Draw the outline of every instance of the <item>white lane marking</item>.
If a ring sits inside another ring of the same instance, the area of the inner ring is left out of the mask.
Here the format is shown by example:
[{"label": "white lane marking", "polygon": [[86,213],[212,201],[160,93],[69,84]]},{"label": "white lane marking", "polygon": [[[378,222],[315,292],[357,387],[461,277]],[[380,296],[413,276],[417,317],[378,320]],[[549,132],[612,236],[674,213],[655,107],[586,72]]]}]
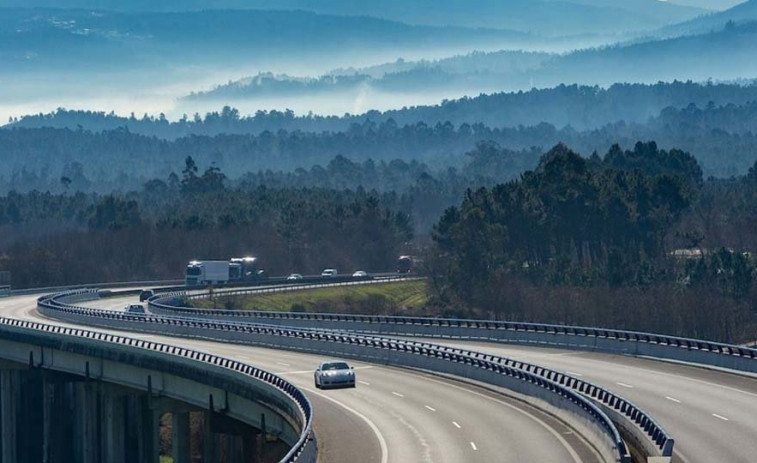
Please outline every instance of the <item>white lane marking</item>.
[{"label": "white lane marking", "polygon": [[665,398],[670,401],[681,404],[681,401],[675,398],[668,396],[665,397]]},{"label": "white lane marking", "polygon": [[426,381],[434,382],[451,388],[467,392],[474,395],[490,400],[513,410],[531,419],[543,428],[557,439],[571,456],[574,463],[582,463],[581,459],[573,447],[566,441],[564,437],[540,418],[526,411],[506,402],[482,393],[446,382],[437,380],[427,375],[425,377]]},{"label": "white lane marking", "polygon": [[285,366],[287,367],[292,366],[288,363],[282,362],[275,362],[279,365]]},{"label": "white lane marking", "polygon": [[729,421],[729,419],[721,415],[713,413],[712,416],[713,416],[721,420],[725,421]]},{"label": "white lane marking", "polygon": [[569,375],[579,377],[583,377],[583,374],[575,372],[568,371],[564,372]]},{"label": "white lane marking", "polygon": [[629,388],[635,388],[632,385],[620,382],[617,382],[616,384],[622,387]]},{"label": "white lane marking", "polygon": [[381,463],[388,463],[388,447],[385,439],[379,429],[368,417],[337,400],[327,395],[311,389],[298,386],[309,393],[317,395],[332,402],[357,416],[368,424],[378,439],[381,452]]},{"label": "white lane marking", "polygon": [[358,380],[360,381],[357,381],[361,384],[368,386],[370,386],[370,383],[368,382]]},{"label": "white lane marking", "polygon": [[392,394],[398,397],[403,398],[404,398],[404,395],[397,392],[394,392],[393,390]]},{"label": "white lane marking", "polygon": [[429,410],[429,411],[436,412],[436,409],[427,405],[425,405],[425,408]]},{"label": "white lane marking", "polygon": [[478,449],[475,443],[471,441],[470,444],[471,448],[475,451],[479,450]]},{"label": "white lane marking", "polygon": [[461,429],[461,427],[456,421],[452,421],[452,423],[456,428]]}]

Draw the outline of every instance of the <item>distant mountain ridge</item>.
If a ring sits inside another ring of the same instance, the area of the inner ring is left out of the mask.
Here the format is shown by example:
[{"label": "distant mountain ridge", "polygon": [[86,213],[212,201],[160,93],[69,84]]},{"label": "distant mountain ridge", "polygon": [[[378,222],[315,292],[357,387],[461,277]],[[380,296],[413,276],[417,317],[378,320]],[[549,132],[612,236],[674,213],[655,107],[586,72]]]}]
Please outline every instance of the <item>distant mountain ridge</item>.
[{"label": "distant mountain ridge", "polygon": [[381,112],[375,111],[341,117],[312,115],[298,116],[289,111],[260,111],[254,115],[244,116],[237,110],[227,107],[220,112],[170,122],[164,119],[127,117],[97,112],[60,110],[49,114],[30,115],[4,127],[7,128],[30,128],[47,127],[76,129],[80,126],[93,131],[108,130],[124,127],[133,132],[163,138],[174,138],[195,134],[212,136],[227,133],[257,134],[266,131],[276,132],[280,130],[316,132],[348,130],[353,124],[378,123],[392,120],[399,125],[421,123],[431,126],[448,123],[458,126],[462,124],[481,124],[491,127],[511,127],[537,125],[543,122],[559,127],[569,126],[577,130],[593,129],[622,120],[626,122],[645,122],[665,108],[685,108],[692,104],[705,107],[711,102],[717,105],[743,104],[757,100],[757,80],[746,84],[707,84],[688,82],[657,83],[653,85],[637,84],[615,84],[606,89],[594,86],[560,85],[553,88],[494,94],[446,101],[441,104],[411,107]]},{"label": "distant mountain ridge", "polygon": [[312,96],[325,93],[340,94],[348,98],[367,89],[385,94],[438,91],[453,95],[472,95],[538,87],[551,87],[564,83],[607,86],[617,82],[631,82],[654,83],[660,81],[686,80],[703,81],[710,79],[728,81],[757,78],[757,22],[749,22],[710,33],[581,50],[563,55],[504,51],[489,53],[477,53],[440,60],[412,62],[400,61],[364,69],[346,69],[315,78],[294,78],[284,75],[264,74],[219,86],[212,90],[191,94],[190,99],[204,99],[232,105],[241,100],[268,97]]},{"label": "distant mountain ridge", "polygon": [[300,55],[333,54],[346,50],[363,50],[369,47],[374,53],[381,50],[430,50],[448,47],[478,48],[500,43],[504,46],[524,47],[536,38],[525,33],[512,31],[455,27],[414,26],[376,18],[331,16],[302,11],[219,10],[175,13],[139,13],[93,12],[88,10],[26,9],[4,9],[0,15],[0,57],[7,72],[43,67],[64,66],[69,69],[79,66],[100,70],[138,65],[163,65],[201,62],[209,66],[249,59],[258,60],[295,52]]},{"label": "distant mountain ridge", "polygon": [[673,37],[683,35],[690,35],[722,30],[730,20],[738,25],[753,21],[757,21],[757,0],[748,0],[744,2],[724,11],[707,14],[678,24],[667,26],[654,33],[653,36],[664,37]]},{"label": "distant mountain ridge", "polygon": [[365,1],[345,0],[216,0],[210,5],[205,0],[168,0],[160,2],[149,0],[134,0],[127,2],[115,0],[0,0],[0,7],[37,7],[95,9],[133,12],[170,11],[176,12],[215,9],[301,10],[334,15],[366,16],[419,25],[477,27],[518,30],[552,36],[569,35],[621,33],[642,30],[651,30],[665,25],[685,21],[705,12],[701,9],[671,4],[655,0],[627,0],[620,2],[613,0],[378,0]]}]

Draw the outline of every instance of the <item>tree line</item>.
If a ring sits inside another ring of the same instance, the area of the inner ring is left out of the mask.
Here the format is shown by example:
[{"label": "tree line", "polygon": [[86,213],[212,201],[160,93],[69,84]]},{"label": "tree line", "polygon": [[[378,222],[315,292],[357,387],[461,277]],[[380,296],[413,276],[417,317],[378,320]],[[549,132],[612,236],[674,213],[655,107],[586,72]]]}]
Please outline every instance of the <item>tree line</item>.
[{"label": "tree line", "polygon": [[[243,173],[251,172],[258,177],[283,177],[319,166],[326,166],[339,156],[361,164],[372,159],[376,164],[397,162],[426,164],[431,175],[438,176],[452,167],[462,174],[481,175],[468,152],[481,151],[480,145],[497,146],[497,151],[507,150],[513,161],[487,176],[499,182],[508,180],[535,166],[540,156],[552,145],[562,142],[583,153],[605,153],[614,143],[630,150],[638,140],[656,140],[659,146],[668,149],[677,148],[694,154],[707,176],[726,177],[745,174],[754,162],[754,154],[757,150],[757,102],[741,105],[690,105],[680,109],[668,108],[643,124],[620,122],[589,131],[580,132],[568,127],[561,129],[549,124],[511,128],[493,128],[480,124],[435,124],[418,123],[401,126],[393,120],[355,124],[342,132],[264,132],[259,135],[248,134],[186,137],[170,141],[121,129],[97,132],[49,128],[0,130],[0,150],[5,158],[0,168],[0,192],[33,190],[61,192],[90,191],[104,193],[135,190],[152,178],[164,178],[189,155],[202,165],[214,163],[230,175],[230,182],[238,181]],[[354,188],[359,185],[351,181],[349,187]]]},{"label": "tree line", "polygon": [[582,157],[562,144],[551,149],[540,161],[535,169],[508,183],[466,191],[461,204],[446,210],[434,230],[435,250],[426,258],[434,295],[441,306],[464,307],[476,315],[532,321],[584,324],[670,332],[674,334],[730,341],[748,338],[757,323],[757,266],[753,254],[757,249],[757,164],[744,176],[727,180],[703,179],[701,167],[690,154],[677,150],[663,151],[653,143],[640,143],[632,150],[611,149],[605,156]]},{"label": "tree line", "polygon": [[227,259],[233,256],[254,255],[259,257],[264,268],[271,274],[315,273],[326,267],[353,270],[383,271],[390,268],[414,235],[409,216],[401,210],[396,195],[373,192],[308,188],[267,188],[263,186],[248,190],[226,188],[223,174],[212,167],[199,174],[192,160],[188,157],[183,174],[174,185],[153,181],[143,190],[119,195],[28,193],[12,193],[0,199],[0,268],[11,270],[15,287],[76,284],[93,280],[112,281],[182,278],[185,264],[191,259]]},{"label": "tree line", "polygon": [[[746,340],[756,325],[755,255],[757,243],[757,162],[743,175],[726,179],[706,178],[701,166],[689,152],[663,149],[653,142],[636,143],[631,150],[615,145],[603,154],[581,155],[561,143],[544,154],[508,151],[491,142],[481,142],[468,154],[469,164],[463,169],[432,170],[422,163],[354,161],[339,156],[324,166],[290,172],[251,172],[232,182],[222,168],[187,157],[171,176],[148,180],[138,190],[109,194],[74,192],[12,192],[0,197],[0,268],[11,270],[15,287],[91,283],[93,274],[103,281],[180,278],[187,260],[226,258],[234,255],[255,254],[271,274],[310,273],[329,267],[378,271],[391,270],[398,254],[422,255],[422,269],[430,278],[431,305],[426,313],[582,324],[651,330],[727,341]],[[521,162],[524,174],[508,176],[510,165]],[[363,187],[384,184],[384,190]]]},{"label": "tree line", "polygon": [[127,128],[130,132],[167,139],[174,139],[193,135],[246,134],[259,134],[266,131],[341,132],[348,130],[353,124],[363,125],[367,122],[380,123],[392,120],[399,126],[412,125],[421,122],[429,126],[448,122],[454,126],[480,124],[494,128],[512,128],[534,126],[545,123],[561,128],[568,126],[580,131],[595,129],[621,121],[632,123],[644,123],[651,117],[655,117],[665,108],[685,108],[692,104],[705,108],[711,101],[716,107],[730,104],[739,105],[757,101],[757,86],[753,83],[704,83],[676,81],[651,84],[616,83],[607,87],[562,84],[551,88],[537,88],[527,91],[502,92],[442,101],[439,105],[427,105],[384,111],[371,110],[362,114],[347,114],[343,116],[297,115],[291,110],[258,111],[250,115],[241,115],[238,110],[228,106],[219,111],[185,116],[173,122],[166,119],[165,115],[154,116],[144,115],[119,116],[113,113],[59,109],[53,113],[31,115],[10,121],[12,126],[28,128],[50,127],[99,131]]}]

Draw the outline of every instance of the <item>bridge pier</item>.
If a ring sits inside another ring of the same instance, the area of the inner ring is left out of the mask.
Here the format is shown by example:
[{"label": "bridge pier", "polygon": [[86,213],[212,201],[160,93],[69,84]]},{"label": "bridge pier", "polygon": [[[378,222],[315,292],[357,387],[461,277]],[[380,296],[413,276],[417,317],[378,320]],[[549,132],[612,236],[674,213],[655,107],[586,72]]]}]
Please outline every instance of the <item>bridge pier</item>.
[{"label": "bridge pier", "polygon": [[1,459],[2,463],[16,463],[18,460],[18,440],[17,436],[18,426],[17,420],[18,416],[17,407],[20,402],[20,370],[3,368],[0,372],[0,409],[2,416],[0,421],[1,429],[0,445]]},{"label": "bridge pier", "polygon": [[78,463],[95,463],[99,462],[100,448],[99,432],[101,427],[99,408],[99,386],[91,381],[80,381],[73,384],[74,422],[74,440],[75,454],[74,461]]},{"label": "bridge pier", "polygon": [[190,446],[191,440],[190,417],[190,413],[186,411],[172,413],[172,454],[174,463],[191,463],[191,451]]},{"label": "bridge pier", "polygon": [[[132,389],[78,376],[32,368],[22,364],[0,362],[0,463],[159,463],[161,451],[160,420],[163,413],[171,413],[171,452],[174,463],[192,463],[197,456],[192,454],[193,448],[202,449],[202,463],[252,463],[259,461],[261,453],[261,432],[211,409],[202,410],[193,406]],[[201,439],[192,443],[191,413],[199,411],[202,415]]]},{"label": "bridge pier", "polygon": [[102,432],[101,461],[105,462],[120,463],[125,463],[125,436],[126,432],[125,427],[126,422],[125,405],[125,397],[114,390],[107,390],[109,386],[105,386],[106,392],[101,397],[102,410],[101,408]]}]

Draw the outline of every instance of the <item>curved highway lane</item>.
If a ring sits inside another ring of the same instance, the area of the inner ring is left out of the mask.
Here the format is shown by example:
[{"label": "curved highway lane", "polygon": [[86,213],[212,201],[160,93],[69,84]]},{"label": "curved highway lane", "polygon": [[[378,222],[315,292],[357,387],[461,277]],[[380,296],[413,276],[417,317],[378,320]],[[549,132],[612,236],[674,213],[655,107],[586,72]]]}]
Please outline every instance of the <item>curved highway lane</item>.
[{"label": "curved highway lane", "polygon": [[[470,384],[413,371],[355,362],[359,383],[356,389],[319,391],[313,387],[312,371],[321,358],[314,355],[222,343],[144,334],[130,333],[130,336],[187,347],[243,361],[282,375],[307,392],[314,406],[321,461],[338,463],[360,461],[383,463],[418,462],[516,462],[529,461],[552,462],[598,462],[598,456],[587,443],[561,421],[524,403]],[[36,297],[0,298],[0,312],[3,316],[58,324],[62,323],[44,318],[36,311]],[[96,301],[90,305],[122,308],[134,299],[133,298]]]},{"label": "curved highway lane", "polygon": [[[757,377],[637,357],[539,347],[477,342],[450,341],[441,339],[433,342],[517,359],[560,370],[602,386],[632,401],[650,413],[676,440],[674,461],[686,463],[737,462],[753,462],[757,453]],[[425,337],[418,341],[430,341]]]},{"label": "curved highway lane", "polygon": [[757,377],[638,357],[536,347],[477,342],[434,340],[435,343],[515,358],[565,372],[600,385],[628,399],[649,412],[676,440],[674,461],[686,463],[706,463],[719,462],[740,463],[754,462],[757,451]]}]

